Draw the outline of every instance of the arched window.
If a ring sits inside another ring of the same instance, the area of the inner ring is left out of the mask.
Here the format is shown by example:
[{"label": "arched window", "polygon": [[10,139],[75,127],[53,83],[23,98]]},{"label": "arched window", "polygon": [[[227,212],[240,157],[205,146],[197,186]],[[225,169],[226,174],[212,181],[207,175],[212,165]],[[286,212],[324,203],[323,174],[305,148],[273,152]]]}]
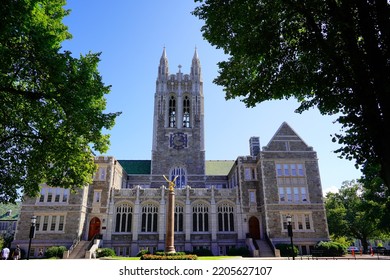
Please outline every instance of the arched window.
[{"label": "arched window", "polygon": [[158,214],[158,207],[152,204],[148,204],[142,207],[141,230],[143,232],[157,232]]},{"label": "arched window", "polygon": [[175,187],[178,188],[183,188],[186,184],[186,173],[185,169],[180,167],[175,167],[177,168],[173,168],[170,173],[170,180],[172,180],[177,176],[178,176],[175,182]]},{"label": "arched window", "polygon": [[209,230],[209,221],[208,210],[208,206],[201,203],[193,206],[193,231],[196,232],[204,232]]},{"label": "arched window", "polygon": [[123,203],[125,204],[118,205],[116,208],[115,230],[115,232],[131,232],[132,226],[132,208],[129,204]]},{"label": "arched window", "polygon": [[184,210],[183,206],[177,205],[175,206],[174,221],[174,231],[177,232],[182,232],[183,230],[184,211]]},{"label": "arched window", "polygon": [[218,207],[218,230],[221,231],[234,231],[234,207],[228,204],[223,204],[219,206]]},{"label": "arched window", "polygon": [[176,127],[176,101],[175,96],[171,96],[169,102],[169,113],[168,111],[169,117],[168,115],[169,121],[169,127]]},{"label": "arched window", "polygon": [[190,127],[190,100],[188,96],[185,96],[183,102],[183,127]]}]

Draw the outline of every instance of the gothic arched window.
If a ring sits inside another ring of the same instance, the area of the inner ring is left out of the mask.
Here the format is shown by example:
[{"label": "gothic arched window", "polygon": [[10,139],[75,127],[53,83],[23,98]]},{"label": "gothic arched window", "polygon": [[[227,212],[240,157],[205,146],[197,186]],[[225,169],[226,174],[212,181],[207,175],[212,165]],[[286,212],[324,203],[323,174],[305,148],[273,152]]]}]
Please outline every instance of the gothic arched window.
[{"label": "gothic arched window", "polygon": [[219,206],[218,207],[218,230],[221,231],[234,231],[234,207],[228,204],[223,204]]},{"label": "gothic arched window", "polygon": [[209,230],[209,225],[208,206],[201,203],[194,205],[192,210],[193,214],[193,231],[196,232],[204,232]]},{"label": "gothic arched window", "polygon": [[169,122],[169,127],[176,127],[176,101],[175,96],[172,95],[169,100],[169,110],[168,114]]},{"label": "gothic arched window", "polygon": [[184,168],[178,167],[176,167],[172,169],[170,173],[170,180],[172,180],[177,176],[178,176],[175,182],[175,187],[178,188],[183,188],[186,184],[186,172]]},{"label": "gothic arched window", "polygon": [[182,232],[183,230],[184,211],[184,210],[183,206],[177,205],[175,206],[174,221],[174,231],[177,232]]},{"label": "gothic arched window", "polygon": [[148,204],[142,207],[141,230],[141,232],[157,232],[158,214],[158,207],[152,204]]},{"label": "gothic arched window", "polygon": [[115,230],[115,232],[131,232],[132,224],[132,214],[133,210],[131,206],[129,204],[123,203],[125,204],[118,205],[116,208]]},{"label": "gothic arched window", "polygon": [[190,100],[188,96],[185,96],[183,102],[183,127],[190,127]]}]

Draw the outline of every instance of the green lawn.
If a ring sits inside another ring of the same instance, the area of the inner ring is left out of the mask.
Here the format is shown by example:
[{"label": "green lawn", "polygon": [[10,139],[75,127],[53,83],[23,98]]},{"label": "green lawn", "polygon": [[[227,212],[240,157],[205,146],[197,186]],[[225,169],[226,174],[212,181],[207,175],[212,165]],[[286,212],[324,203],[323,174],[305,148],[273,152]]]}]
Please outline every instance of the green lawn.
[{"label": "green lawn", "polygon": [[[234,259],[239,258],[236,256],[200,256],[199,255],[198,260],[221,260]],[[138,260],[141,258],[137,257],[125,257],[115,256],[117,257],[103,258],[100,259],[104,260]]]}]

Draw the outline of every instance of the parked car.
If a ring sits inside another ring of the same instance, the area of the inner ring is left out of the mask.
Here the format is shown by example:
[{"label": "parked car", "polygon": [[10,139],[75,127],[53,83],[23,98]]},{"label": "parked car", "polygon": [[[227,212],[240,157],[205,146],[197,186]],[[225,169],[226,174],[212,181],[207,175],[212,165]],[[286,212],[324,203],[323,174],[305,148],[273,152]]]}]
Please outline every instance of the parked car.
[{"label": "parked car", "polygon": [[359,252],[359,248],[355,246],[351,246],[347,248],[347,252],[350,253],[352,253],[353,250],[355,254],[356,253]]},{"label": "parked car", "polygon": [[377,254],[384,254],[386,250],[386,248],[384,247],[372,247],[374,253]]}]

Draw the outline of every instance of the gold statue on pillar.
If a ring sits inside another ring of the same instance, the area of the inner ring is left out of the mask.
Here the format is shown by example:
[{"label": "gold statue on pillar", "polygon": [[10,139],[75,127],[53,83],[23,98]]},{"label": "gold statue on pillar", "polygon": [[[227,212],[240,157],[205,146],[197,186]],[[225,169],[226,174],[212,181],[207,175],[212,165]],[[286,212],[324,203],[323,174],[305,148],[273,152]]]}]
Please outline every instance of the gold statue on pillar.
[{"label": "gold statue on pillar", "polygon": [[175,182],[178,177],[177,175],[172,181],[168,180],[168,179],[164,174],[163,176],[168,183],[169,189],[171,191],[173,191],[175,186]]}]

